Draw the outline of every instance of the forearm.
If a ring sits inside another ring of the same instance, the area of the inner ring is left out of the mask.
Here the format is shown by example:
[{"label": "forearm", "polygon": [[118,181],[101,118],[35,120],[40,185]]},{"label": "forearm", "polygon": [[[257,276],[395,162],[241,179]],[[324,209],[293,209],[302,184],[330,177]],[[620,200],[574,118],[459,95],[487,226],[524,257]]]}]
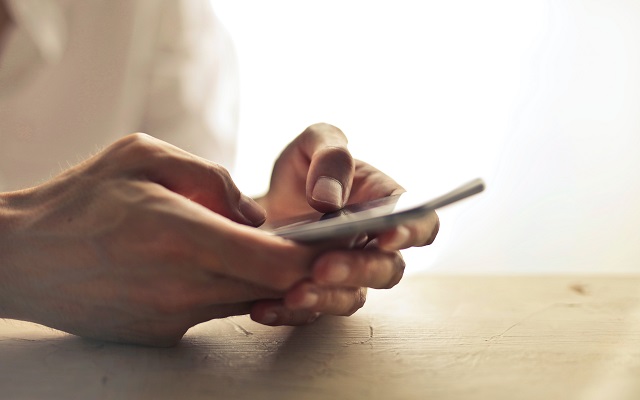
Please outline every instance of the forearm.
[{"label": "forearm", "polygon": [[29,298],[25,294],[25,290],[29,283],[38,282],[38,275],[27,278],[27,272],[34,271],[41,266],[40,263],[29,261],[34,259],[33,255],[35,251],[27,234],[28,228],[38,216],[37,194],[33,188],[14,192],[0,193],[0,318],[30,319],[27,305]]},{"label": "forearm", "polygon": [[8,202],[5,195],[0,193],[0,319],[7,316],[5,295],[6,293],[6,277],[5,275],[7,262],[5,258],[6,257],[5,244],[8,240],[8,226],[11,224],[9,215],[10,213],[8,206]]},{"label": "forearm", "polygon": [[15,232],[19,223],[19,210],[20,195],[16,193],[0,193],[0,318],[12,317],[15,300],[13,297],[12,290],[16,276],[15,269],[15,261],[12,254],[16,252],[14,240]]}]

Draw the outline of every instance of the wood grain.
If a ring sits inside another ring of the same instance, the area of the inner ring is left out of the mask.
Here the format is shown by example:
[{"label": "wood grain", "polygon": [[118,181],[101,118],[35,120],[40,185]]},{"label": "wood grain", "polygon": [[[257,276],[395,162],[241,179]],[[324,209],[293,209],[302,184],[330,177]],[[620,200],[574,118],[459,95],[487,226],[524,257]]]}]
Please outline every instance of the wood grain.
[{"label": "wood grain", "polygon": [[0,399],[113,399],[128,398],[171,399],[175,398],[206,399],[254,398],[259,399],[640,399],[640,277],[537,277],[411,276],[393,290],[372,292],[366,308],[350,318],[324,317],[311,326],[300,328],[261,326],[244,317],[213,321],[194,327],[176,348],[160,349],[111,344],[81,339],[33,324],[7,320],[0,322]]}]

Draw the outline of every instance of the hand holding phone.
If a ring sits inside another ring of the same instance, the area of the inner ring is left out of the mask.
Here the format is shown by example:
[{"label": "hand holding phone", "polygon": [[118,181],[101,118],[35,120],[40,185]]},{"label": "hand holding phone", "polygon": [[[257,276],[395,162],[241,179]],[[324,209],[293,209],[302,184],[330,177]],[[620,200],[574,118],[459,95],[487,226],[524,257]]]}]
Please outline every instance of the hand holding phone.
[{"label": "hand holding phone", "polygon": [[271,223],[271,232],[285,238],[301,242],[314,242],[325,241],[364,233],[371,234],[381,232],[423,216],[432,211],[484,191],[485,183],[479,178],[471,181],[449,192],[430,200],[418,199],[409,193],[391,196],[361,203],[351,204],[336,212],[327,214],[316,212],[285,220]]}]

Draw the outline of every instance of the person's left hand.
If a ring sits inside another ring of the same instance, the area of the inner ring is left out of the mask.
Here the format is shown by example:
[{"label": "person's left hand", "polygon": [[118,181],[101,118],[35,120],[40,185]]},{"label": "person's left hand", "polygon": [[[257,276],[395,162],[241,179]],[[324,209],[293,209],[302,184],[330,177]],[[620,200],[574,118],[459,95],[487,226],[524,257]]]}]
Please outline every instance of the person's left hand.
[{"label": "person's left hand", "polygon": [[[350,315],[363,306],[366,299],[366,288],[391,288],[399,282],[404,272],[404,262],[398,250],[405,248],[431,244],[438,232],[439,222],[437,215],[433,212],[418,220],[400,226],[380,234],[363,248],[340,249],[324,252],[314,263],[311,279],[299,283],[290,290],[282,300],[265,300],[256,302],[250,314],[255,321],[270,325],[308,323],[320,314]],[[267,221],[284,219],[313,211],[328,212],[336,211],[345,205],[366,201],[401,193],[405,191],[398,183],[377,169],[361,161],[353,159],[347,148],[347,137],[337,128],[328,124],[316,124],[309,127],[285,148],[275,164],[268,193],[257,201],[267,210]]]}]

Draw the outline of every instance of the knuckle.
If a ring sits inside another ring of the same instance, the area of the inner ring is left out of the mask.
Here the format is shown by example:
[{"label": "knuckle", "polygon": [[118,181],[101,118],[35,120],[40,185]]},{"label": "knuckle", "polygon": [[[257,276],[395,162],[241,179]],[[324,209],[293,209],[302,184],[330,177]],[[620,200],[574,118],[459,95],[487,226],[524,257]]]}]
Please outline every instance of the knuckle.
[{"label": "knuckle", "polygon": [[313,124],[309,126],[302,132],[301,136],[304,138],[308,138],[312,140],[324,137],[327,135],[333,135],[338,137],[342,140],[346,142],[348,140],[344,132],[337,127],[331,124],[324,122],[319,122]]},{"label": "knuckle", "polygon": [[154,143],[155,139],[149,135],[141,132],[138,132],[127,135],[120,140],[124,146],[129,147],[137,148],[138,147],[145,148]]},{"label": "knuckle", "polygon": [[355,162],[350,152],[346,147],[335,146],[331,146],[322,150],[321,152],[331,154],[332,159],[335,163],[342,164],[346,165],[352,168],[355,168]]},{"label": "knuckle", "polygon": [[222,182],[230,181],[231,179],[231,175],[227,168],[219,164],[215,163],[210,163],[210,169],[211,173],[215,176]]},{"label": "knuckle", "polygon": [[327,131],[340,131],[338,128],[328,123],[324,122],[319,122],[310,125],[306,128],[303,134],[317,135]]},{"label": "knuckle", "polygon": [[141,132],[135,132],[124,137],[123,139],[129,141],[133,143],[138,143],[149,142],[155,140],[153,137],[145,133]]},{"label": "knuckle", "polygon": [[389,289],[395,286],[399,283],[403,276],[406,264],[400,253],[396,252],[393,257],[392,262],[391,260],[393,266],[391,275],[388,281],[384,287],[385,289]]},{"label": "knuckle", "polygon": [[366,289],[360,288],[354,292],[354,296],[352,305],[347,311],[344,315],[347,316],[351,316],[356,312],[363,307],[366,302]]},{"label": "knuckle", "polygon": [[158,140],[147,134],[138,132],[126,136],[117,141],[113,146],[113,150],[119,153],[123,153],[123,156],[131,159],[146,158],[157,156],[161,151],[161,147]]},{"label": "knuckle", "polygon": [[211,163],[207,169],[209,175],[210,181],[214,187],[218,188],[226,193],[239,193],[234,183],[230,173],[224,166],[215,163]]},{"label": "knuckle", "polygon": [[90,164],[88,171],[93,173],[100,174],[136,170],[156,161],[160,157],[166,153],[166,147],[162,145],[163,142],[144,133],[132,133],[117,140],[101,152],[95,157],[94,162]]},{"label": "knuckle", "polygon": [[429,236],[425,242],[424,245],[428,245],[432,244],[435,240],[439,231],[440,223],[440,221],[438,216],[434,211],[434,217],[435,221],[434,222],[434,226]]}]

